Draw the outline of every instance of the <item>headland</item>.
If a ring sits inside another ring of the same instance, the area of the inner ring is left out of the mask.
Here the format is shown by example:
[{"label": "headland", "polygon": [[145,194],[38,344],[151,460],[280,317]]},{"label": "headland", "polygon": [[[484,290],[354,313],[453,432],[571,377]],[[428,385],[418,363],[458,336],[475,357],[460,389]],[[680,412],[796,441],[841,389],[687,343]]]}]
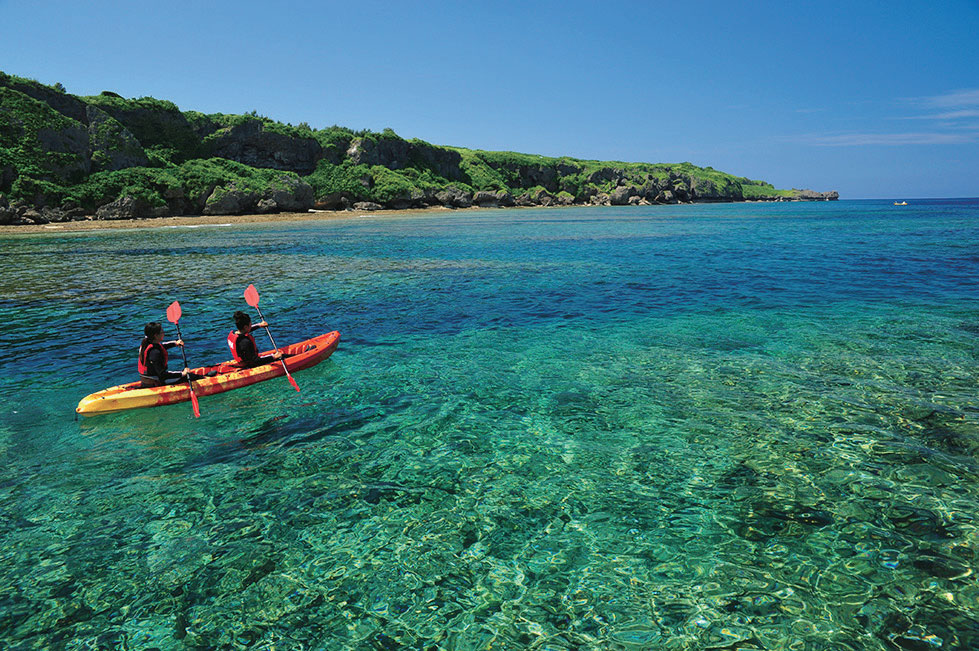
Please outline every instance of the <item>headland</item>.
[{"label": "headland", "polygon": [[0,72],[0,226],[38,226],[167,218],[182,216],[307,215],[311,211],[396,211],[446,208],[590,205],[634,205],[750,201],[821,201],[838,199],[838,193],[776,189],[772,184],[691,164],[600,161],[434,145],[417,139],[406,140],[387,128],[380,132],[352,130],[339,125],[317,130],[304,123],[294,127],[254,113],[235,115],[183,111],[171,102],[148,97],[128,100],[109,90],[94,96],[72,96],[60,84],[50,85]]}]

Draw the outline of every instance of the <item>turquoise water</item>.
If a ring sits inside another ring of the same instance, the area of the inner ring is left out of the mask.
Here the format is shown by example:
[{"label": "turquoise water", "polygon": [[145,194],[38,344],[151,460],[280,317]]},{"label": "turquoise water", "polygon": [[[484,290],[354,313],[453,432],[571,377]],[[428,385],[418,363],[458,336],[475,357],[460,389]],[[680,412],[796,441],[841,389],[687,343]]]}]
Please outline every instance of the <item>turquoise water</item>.
[{"label": "turquoise water", "polygon": [[[939,649],[979,647],[979,463],[979,201],[919,201],[901,209],[884,202],[475,211],[317,222],[6,237],[0,241],[0,646],[5,648],[518,649]],[[88,393],[132,379],[141,326],[178,300],[191,365],[226,359],[225,337],[248,283],[255,283],[279,344],[338,329],[344,336],[333,358],[298,375],[299,395],[283,379],[201,400],[202,419],[194,420],[189,404],[76,420],[72,409]]]}]

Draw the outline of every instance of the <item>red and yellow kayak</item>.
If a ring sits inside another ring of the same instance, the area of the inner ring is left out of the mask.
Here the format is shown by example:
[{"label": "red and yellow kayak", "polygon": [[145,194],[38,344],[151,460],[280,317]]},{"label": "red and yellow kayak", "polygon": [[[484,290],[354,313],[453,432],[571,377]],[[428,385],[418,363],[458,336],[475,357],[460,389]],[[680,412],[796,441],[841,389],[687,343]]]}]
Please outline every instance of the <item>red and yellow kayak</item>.
[{"label": "red and yellow kayak", "polygon": [[[187,383],[145,388],[137,382],[112,387],[89,395],[79,402],[75,413],[91,415],[140,408],[173,404],[190,400],[190,390]],[[235,362],[229,361],[218,365],[191,369],[193,373],[204,375],[212,371],[216,372],[215,377],[206,377],[193,382],[194,391],[199,398],[239,388],[284,375],[282,364],[278,362],[252,368],[243,368]],[[290,373],[311,367],[326,359],[336,350],[341,334],[335,331],[311,339],[280,348],[285,358],[285,363]],[[265,351],[262,355],[271,355],[273,351]]]}]

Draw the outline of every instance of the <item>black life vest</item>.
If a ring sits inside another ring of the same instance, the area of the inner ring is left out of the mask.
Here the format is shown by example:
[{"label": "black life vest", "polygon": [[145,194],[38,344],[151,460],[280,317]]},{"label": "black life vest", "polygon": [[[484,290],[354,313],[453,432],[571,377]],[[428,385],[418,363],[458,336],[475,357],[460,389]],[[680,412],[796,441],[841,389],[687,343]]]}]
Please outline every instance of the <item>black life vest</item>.
[{"label": "black life vest", "polygon": [[137,369],[140,376],[147,377],[152,377],[147,375],[148,371],[146,360],[150,349],[154,347],[158,348],[162,353],[163,357],[164,369],[167,369],[168,359],[168,354],[166,348],[162,345],[151,342],[146,344],[141,343],[137,363]]},{"label": "black life vest", "polygon": [[239,334],[236,330],[231,330],[228,336],[227,341],[229,347],[232,355],[235,361],[240,363],[243,361],[237,350],[237,342],[239,337],[246,338],[250,340],[257,355],[258,349],[254,338],[250,333],[246,334]]}]

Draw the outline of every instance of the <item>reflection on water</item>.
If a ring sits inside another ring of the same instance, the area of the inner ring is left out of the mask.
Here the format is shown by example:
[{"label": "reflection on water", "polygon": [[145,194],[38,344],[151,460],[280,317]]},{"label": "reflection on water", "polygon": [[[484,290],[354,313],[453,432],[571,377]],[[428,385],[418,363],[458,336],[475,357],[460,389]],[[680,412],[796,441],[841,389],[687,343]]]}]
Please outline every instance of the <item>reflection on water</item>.
[{"label": "reflection on water", "polygon": [[[979,646],[979,589],[976,582],[979,425],[976,312],[979,230],[973,205],[924,204],[895,218],[882,203],[842,202],[823,205],[489,211],[403,218],[9,239],[0,262],[0,334],[5,358],[0,389],[0,639],[13,648],[400,648],[912,649]],[[191,364],[224,359],[224,337],[247,283],[256,283],[280,344],[338,328],[345,338],[331,360],[299,374],[300,395],[281,380],[202,399],[200,421],[186,404],[74,421],[72,410],[80,396],[127,378],[141,325],[179,298]]]}]

